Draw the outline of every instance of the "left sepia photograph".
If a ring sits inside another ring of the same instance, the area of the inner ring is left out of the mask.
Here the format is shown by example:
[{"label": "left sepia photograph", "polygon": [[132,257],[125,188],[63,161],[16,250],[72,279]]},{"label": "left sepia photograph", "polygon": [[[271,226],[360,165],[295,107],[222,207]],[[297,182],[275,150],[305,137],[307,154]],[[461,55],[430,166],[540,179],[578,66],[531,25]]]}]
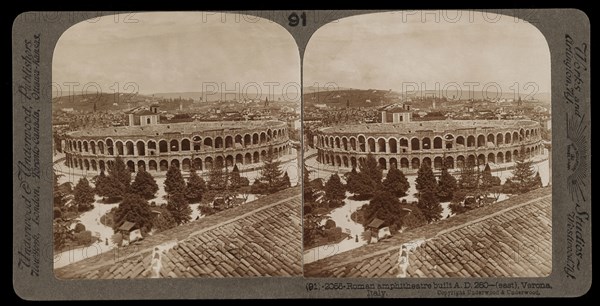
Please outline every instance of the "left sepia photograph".
[{"label": "left sepia photograph", "polygon": [[213,12],[110,14],[80,22],[63,33],[55,47],[52,65],[53,96],[52,101],[54,190],[53,199],[54,274],[58,279],[96,279],[302,276],[302,207],[300,126],[300,56],[294,39],[284,28],[272,21],[249,15]]}]

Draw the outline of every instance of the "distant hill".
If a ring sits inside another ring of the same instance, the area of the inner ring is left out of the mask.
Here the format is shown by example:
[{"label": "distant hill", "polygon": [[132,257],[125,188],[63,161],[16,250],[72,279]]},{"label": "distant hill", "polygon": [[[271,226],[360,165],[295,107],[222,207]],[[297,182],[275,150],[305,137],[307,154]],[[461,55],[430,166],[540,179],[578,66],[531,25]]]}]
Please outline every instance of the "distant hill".
[{"label": "distant hill", "polygon": [[152,98],[147,96],[136,94],[116,93],[102,93],[100,94],[89,94],[65,96],[52,99],[53,105],[52,103],[53,110],[71,109],[79,111],[90,112],[94,110],[94,104],[98,112],[105,111],[124,110],[140,106],[153,104]]},{"label": "distant hill", "polygon": [[[257,99],[263,101],[266,99],[268,95],[268,88],[264,88],[264,92],[260,93],[256,93],[257,89],[252,87],[247,89],[245,93],[241,88],[238,93],[231,93],[223,94],[211,92],[178,92],[158,93],[154,93],[150,95],[156,98],[172,99],[176,99],[180,98],[185,100],[188,99],[193,99],[194,101],[211,102],[222,100],[231,100],[235,99],[239,101],[246,99]],[[282,94],[278,94],[278,90],[275,90],[274,94],[268,97],[270,101],[286,101],[286,97]],[[290,93],[289,95],[292,99],[295,93]],[[281,93],[281,88],[279,88],[279,93]]]},{"label": "distant hill", "polygon": [[389,90],[363,89],[344,89],[342,90],[330,90],[315,92],[304,92],[304,99],[305,105],[325,104],[331,107],[377,107],[400,101],[399,94]]}]

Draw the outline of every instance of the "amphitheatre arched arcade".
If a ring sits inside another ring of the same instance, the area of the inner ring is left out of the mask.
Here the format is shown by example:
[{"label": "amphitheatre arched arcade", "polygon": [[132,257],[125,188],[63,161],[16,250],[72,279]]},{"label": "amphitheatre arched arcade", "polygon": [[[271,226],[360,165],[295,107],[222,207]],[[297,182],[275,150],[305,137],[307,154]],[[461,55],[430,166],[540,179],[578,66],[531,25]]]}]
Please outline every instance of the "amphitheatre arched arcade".
[{"label": "amphitheatre arched arcade", "polygon": [[498,164],[514,162],[524,148],[525,157],[530,158],[545,154],[538,122],[527,120],[509,120],[485,121],[463,120],[447,120],[445,121],[422,121],[403,123],[388,123],[327,127],[319,129],[317,140],[317,161],[323,164],[339,167],[351,168],[370,153],[376,158],[382,168],[396,167],[409,172],[417,170],[422,163],[427,163],[435,169],[441,169],[445,157],[448,168],[458,168],[468,163],[479,164],[493,163]]},{"label": "amphitheatre arched arcade", "polygon": [[291,154],[292,148],[289,142],[288,128],[285,122],[274,121],[195,122],[119,127],[76,131],[68,133],[64,142],[65,150],[65,163],[67,167],[90,171],[98,171],[105,170],[108,164],[114,161],[115,156],[121,156],[130,170],[134,172],[142,168],[155,173],[167,172],[169,165],[175,165],[188,172],[192,164],[200,171],[209,169],[216,162],[229,166],[259,164],[264,160],[271,145],[278,157]]}]

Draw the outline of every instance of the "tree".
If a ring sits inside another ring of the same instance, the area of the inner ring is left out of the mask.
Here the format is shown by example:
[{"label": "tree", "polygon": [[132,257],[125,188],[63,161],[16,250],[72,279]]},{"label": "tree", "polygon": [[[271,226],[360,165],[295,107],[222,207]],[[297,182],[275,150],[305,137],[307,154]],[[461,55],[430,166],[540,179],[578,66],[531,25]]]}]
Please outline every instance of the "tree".
[{"label": "tree", "polygon": [[455,177],[450,174],[445,164],[442,168],[440,177],[438,181],[437,196],[439,200],[443,202],[450,201],[453,197],[454,193],[457,189],[457,181]]},{"label": "tree", "polygon": [[90,185],[88,180],[84,177],[80,178],[74,189],[74,197],[73,201],[77,206],[79,211],[86,211],[93,208],[92,203],[95,201],[94,196],[94,190]]},{"label": "tree", "polygon": [[212,166],[209,170],[208,177],[208,189],[213,190],[224,190],[227,185],[227,177],[224,172],[224,167],[223,163],[218,159]]},{"label": "tree", "polygon": [[315,191],[310,181],[310,172],[311,172],[306,166],[304,163],[303,168],[303,192],[304,194],[303,198],[305,203],[310,203],[315,201],[316,200]]},{"label": "tree", "polygon": [[339,176],[335,173],[336,174],[332,174],[326,183],[324,188],[325,192],[325,199],[330,207],[337,207],[343,205],[343,201],[345,198],[345,187],[341,181]]},{"label": "tree", "polygon": [[64,176],[61,174],[56,174],[56,171],[53,170],[53,203],[54,207],[62,207],[63,203],[63,199],[64,195],[62,191],[60,190],[58,181],[59,177]]},{"label": "tree", "polygon": [[417,206],[422,212],[427,222],[431,222],[439,220],[441,217],[442,210],[443,210],[437,197],[434,190],[427,189],[422,192]]},{"label": "tree", "polygon": [[75,239],[74,235],[74,231],[75,230],[71,229],[73,223],[78,222],[77,220],[71,219],[62,218],[58,218],[53,220],[53,233],[54,249],[59,250],[69,242]]},{"label": "tree", "polygon": [[156,232],[154,233],[159,233],[165,230],[173,228],[177,226],[177,223],[169,211],[164,211],[163,213],[156,217],[156,218],[153,223],[153,228],[154,228]]},{"label": "tree", "polygon": [[266,190],[268,194],[274,193],[282,189],[281,178],[283,173],[280,168],[280,161],[277,159],[272,146],[269,146],[268,151],[264,159],[264,164],[260,172],[261,174],[260,181],[265,184]]},{"label": "tree", "polygon": [[192,203],[196,203],[197,202],[202,201],[203,195],[206,191],[206,184],[204,180],[196,173],[195,167],[192,166],[190,170],[190,175],[187,181],[187,185],[185,191],[185,195],[188,200]]},{"label": "tree", "polygon": [[109,164],[108,169],[108,177],[116,180],[122,184],[122,194],[127,193],[130,186],[131,178],[131,173],[120,156],[117,156],[114,161],[114,162]]},{"label": "tree", "polygon": [[533,189],[535,189],[543,187],[543,185],[541,177],[539,173],[540,172],[536,172],[536,174],[533,180]]},{"label": "tree", "polygon": [[240,172],[236,164],[233,168],[230,174],[229,175],[229,179],[230,185],[232,189],[237,189],[241,187],[241,179]]},{"label": "tree", "polygon": [[384,225],[388,226],[395,225],[399,229],[402,225],[402,219],[408,212],[403,210],[397,197],[388,191],[378,191],[373,197],[369,203],[363,207],[364,213],[363,226],[365,227],[376,218],[380,219],[384,221]]},{"label": "tree", "polygon": [[515,193],[520,194],[527,192],[535,188],[535,184],[537,183],[534,179],[534,173],[531,160],[525,160],[524,155],[523,148],[521,153],[515,161],[515,166],[510,179],[513,184],[514,188],[511,193]]},{"label": "tree", "polygon": [[182,192],[178,192],[173,194],[169,197],[167,206],[166,207],[169,212],[177,224],[181,224],[189,222],[191,219],[191,209],[183,193]]},{"label": "tree", "polygon": [[323,215],[313,212],[304,215],[303,221],[303,244],[305,247],[309,247],[313,245],[318,236],[324,237],[324,226],[322,221],[329,218]]},{"label": "tree", "polygon": [[[369,153],[366,158],[359,163],[359,172],[369,178],[373,182],[376,189],[380,188],[383,176],[382,170],[378,163],[373,155]],[[373,190],[374,193],[377,190]]]},{"label": "tree", "polygon": [[139,170],[136,175],[132,184],[131,185],[131,192],[139,195],[147,200],[154,198],[156,193],[159,189],[157,184],[155,180],[152,175],[148,172],[144,170]]},{"label": "tree", "polygon": [[431,168],[428,163],[424,162],[421,165],[418,171],[416,181],[416,188],[419,192],[419,199],[421,194],[429,191],[435,196],[437,192],[437,181],[435,177]]},{"label": "tree", "polygon": [[115,211],[113,219],[114,220],[113,229],[117,229],[124,223],[128,221],[136,224],[138,228],[144,232],[149,232],[153,225],[152,214],[149,206],[146,200],[136,194],[128,194],[123,197],[123,201],[119,205]]},{"label": "tree", "polygon": [[286,189],[291,187],[291,182],[288,174],[287,171],[285,171],[280,181],[280,190]]},{"label": "tree", "polygon": [[170,196],[174,194],[183,194],[185,190],[186,185],[184,179],[180,170],[177,166],[171,165],[168,169],[165,180],[164,185],[164,189],[166,193]]},{"label": "tree", "polygon": [[409,182],[402,171],[396,168],[392,167],[388,172],[384,181],[383,182],[383,186],[385,190],[389,191],[397,197],[401,197],[405,196],[410,186]]}]

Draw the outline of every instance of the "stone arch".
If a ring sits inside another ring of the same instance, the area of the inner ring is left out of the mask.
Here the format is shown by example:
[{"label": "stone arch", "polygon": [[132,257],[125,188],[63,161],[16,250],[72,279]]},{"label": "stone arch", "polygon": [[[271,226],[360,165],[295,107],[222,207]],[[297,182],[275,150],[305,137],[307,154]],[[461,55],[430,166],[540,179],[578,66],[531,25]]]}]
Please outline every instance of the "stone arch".
[{"label": "stone arch", "polygon": [[404,157],[400,159],[400,168],[407,169],[409,168],[409,160],[406,158]]},{"label": "stone arch", "polygon": [[96,160],[92,159],[90,162],[92,170],[97,171],[98,169],[97,170],[97,165]]},{"label": "stone arch", "polygon": [[106,170],[106,166],[104,161],[102,160],[101,159],[98,163],[98,167],[100,171],[104,171]]},{"label": "stone arch", "polygon": [[485,165],[486,163],[486,158],[484,154],[479,154],[477,157],[478,166],[479,165]]},{"label": "stone arch", "polygon": [[234,147],[233,140],[234,140],[232,136],[226,136],[225,139],[225,146],[226,150],[228,148],[232,148]]},{"label": "stone arch", "polygon": [[528,146],[525,151],[525,158],[531,158],[531,150]]},{"label": "stone arch", "polygon": [[400,152],[404,153],[408,151],[409,147],[409,142],[407,138],[402,137],[399,141]]},{"label": "stone arch", "polygon": [[214,160],[214,166],[220,167],[224,167],[225,165],[225,160],[223,156],[219,155],[220,156],[216,156]]},{"label": "stone arch", "polygon": [[438,136],[434,138],[433,144],[433,148],[436,149],[443,149],[443,141],[441,137]]},{"label": "stone arch", "polygon": [[496,146],[500,146],[504,144],[504,138],[502,133],[498,133],[496,136]]},{"label": "stone arch", "polygon": [[356,151],[357,149],[356,142],[356,138],[352,137],[351,137],[349,141],[350,143],[350,147],[352,151]]},{"label": "stone arch", "polygon": [[260,135],[260,143],[262,144],[266,142],[267,141],[266,134],[265,132],[261,132]]},{"label": "stone arch", "polygon": [[137,167],[138,171],[145,171],[146,169],[145,161],[143,160],[139,160],[137,164]]},{"label": "stone arch", "polygon": [[145,156],[145,143],[142,141],[140,140],[136,142],[136,147],[138,155],[143,156]]},{"label": "stone arch", "polygon": [[238,164],[244,164],[244,156],[241,154],[237,154],[235,158],[235,163]]},{"label": "stone arch", "polygon": [[418,138],[412,138],[411,141],[411,150],[415,151],[420,150],[420,142]]},{"label": "stone arch", "polygon": [[124,155],[124,151],[123,144],[121,141],[116,141],[117,153],[117,155],[121,156]]},{"label": "stone arch", "polygon": [[520,155],[518,150],[515,149],[513,152],[513,158],[517,159]]},{"label": "stone arch", "polygon": [[164,160],[160,160],[159,165],[159,170],[162,171],[160,172],[167,171],[169,166],[168,161],[163,159]]},{"label": "stone arch", "polygon": [[384,138],[379,138],[377,141],[377,152],[386,152],[386,142]]},{"label": "stone arch", "polygon": [[259,163],[260,161],[260,157],[259,152],[254,152],[253,157],[253,163]]},{"label": "stone arch", "polygon": [[368,138],[368,152],[376,152],[376,143],[374,139],[372,138]]},{"label": "stone arch", "polygon": [[507,151],[505,157],[505,162],[512,162],[512,153],[509,151]]},{"label": "stone arch", "polygon": [[397,159],[393,157],[389,159],[389,168],[392,169],[398,169],[398,166]]},{"label": "stone arch", "polygon": [[213,158],[209,156],[205,158],[204,165],[206,169],[210,169],[212,168],[214,164],[213,159]]},{"label": "stone arch", "polygon": [[427,164],[431,169],[432,165],[432,161],[431,158],[427,157],[425,157],[424,159],[423,157],[422,164]]},{"label": "stone arch", "polygon": [[463,147],[466,147],[465,138],[463,136],[459,136],[456,138],[456,142],[457,146],[460,145]]},{"label": "stone arch", "polygon": [[176,168],[181,169],[181,165],[179,160],[177,159],[172,159],[171,162],[170,166],[171,165],[173,167],[178,167]]},{"label": "stone arch", "polygon": [[133,173],[136,169],[135,168],[135,162],[132,160],[128,160],[126,164],[127,167],[129,171]]},{"label": "stone arch", "polygon": [[235,136],[234,141],[234,148],[236,143],[237,144],[238,144],[243,147],[244,145],[243,139],[242,135],[239,135],[239,134]]},{"label": "stone arch", "polygon": [[213,141],[211,137],[206,137],[203,142],[203,145],[210,148],[211,149],[213,149]]},{"label": "stone arch", "polygon": [[504,156],[503,152],[498,152],[496,158],[496,162],[499,164],[504,163]]},{"label": "stone arch", "polygon": [[159,143],[159,153],[164,153],[168,152],[168,144],[166,140],[160,140]]},{"label": "stone arch", "polygon": [[254,133],[252,136],[252,144],[254,145],[259,144],[259,135],[258,133]]},{"label": "stone arch", "polygon": [[157,166],[157,162],[155,160],[151,160],[148,162],[148,166],[149,170],[153,171],[157,171],[158,167]]},{"label": "stone arch", "polygon": [[182,161],[182,170],[185,171],[189,171],[191,166],[191,162],[189,158],[184,158]]},{"label": "stone arch", "polygon": [[340,138],[336,136],[335,139],[335,148],[338,148],[338,150],[341,146],[340,145]]},{"label": "stone arch", "polygon": [[202,138],[198,135],[194,135],[192,138],[192,142],[193,150],[195,151],[199,151],[201,148],[202,142]]},{"label": "stone arch", "polygon": [[126,140],[125,147],[126,151],[126,155],[130,155],[128,156],[134,155],[134,145],[132,141],[128,140],[127,142]]},{"label": "stone arch", "polygon": [[488,134],[487,139],[487,144],[489,147],[491,142],[492,145],[490,146],[494,147],[496,144],[495,138],[494,134]]},{"label": "stone arch", "polygon": [[469,167],[476,166],[476,158],[474,154],[469,154],[466,161],[466,165]]},{"label": "stone arch", "polygon": [[266,150],[262,150],[260,153],[261,157],[261,160],[265,161],[263,160],[265,159],[267,154]]},{"label": "stone arch", "polygon": [[344,167],[349,167],[349,161],[347,156],[343,156],[342,158],[342,162]]},{"label": "stone arch", "polygon": [[437,170],[441,169],[443,165],[443,161],[442,157],[438,156],[437,155],[434,159],[433,164],[434,167],[433,168]]},{"label": "stone arch", "polygon": [[344,150],[347,151],[348,151],[348,141],[347,137],[343,136],[345,137],[342,137],[342,145]]},{"label": "stone arch", "polygon": [[97,145],[99,154],[100,154],[104,155],[105,153],[105,149],[104,149],[105,147],[104,143],[101,139],[100,141],[98,141]]},{"label": "stone arch", "polygon": [[513,131],[512,138],[512,143],[518,143],[520,141],[519,134],[515,131],[514,133]]},{"label": "stone arch", "polygon": [[215,139],[214,146],[215,149],[222,149],[223,147],[223,138],[221,136],[217,136]]},{"label": "stone arch", "polygon": [[96,154],[96,145],[95,141],[90,141],[89,144],[91,153],[94,154]]},{"label": "stone arch", "polygon": [[88,159],[85,159],[83,160],[84,164],[84,169],[87,171],[91,170],[90,169],[90,164]]},{"label": "stone arch", "polygon": [[487,157],[487,162],[490,163],[494,163],[494,164],[496,163],[496,159],[494,153],[489,153]]},{"label": "stone arch", "polygon": [[453,135],[449,133],[444,136],[445,148],[448,149],[452,149],[454,145],[453,144],[455,139],[454,135]]},{"label": "stone arch", "polygon": [[505,143],[507,144],[511,144],[511,133],[509,132],[508,131],[505,135]]},{"label": "stone arch", "polygon": [[454,158],[451,156],[447,156],[445,160],[445,166],[449,169],[454,169]]},{"label": "stone arch", "polygon": [[252,136],[249,134],[245,134],[244,137],[244,146],[246,147],[250,145],[252,145]]},{"label": "stone arch", "polygon": [[272,139],[272,130],[270,129],[267,130],[267,135],[269,140]]},{"label": "stone arch", "polygon": [[336,155],[335,158],[336,166],[340,166],[342,165],[341,158],[339,155]]},{"label": "stone arch", "polygon": [[169,143],[169,148],[171,152],[178,152],[179,150],[179,141],[175,139],[172,139]]},{"label": "stone arch", "polygon": [[364,136],[363,135],[359,135],[358,137],[359,149],[360,152],[366,152],[366,140]]},{"label": "stone arch", "polygon": [[528,128],[525,132],[525,139],[530,139],[530,131]]},{"label": "stone arch", "polygon": [[329,154],[328,156],[326,153],[325,158],[326,164],[329,164],[330,162]]},{"label": "stone arch", "polygon": [[411,163],[412,169],[419,169],[420,167],[420,160],[416,157],[412,159]]},{"label": "stone arch", "polygon": [[246,153],[244,157],[244,164],[251,164],[252,162],[252,154],[250,153]]},{"label": "stone arch", "polygon": [[350,156],[350,164],[352,168],[357,167],[357,162],[356,157],[352,156],[351,158]]},{"label": "stone arch", "polygon": [[470,134],[467,138],[467,147],[475,147],[476,145],[476,141],[475,136],[471,135]]},{"label": "stone arch", "polygon": [[193,160],[193,164],[194,168],[200,171],[204,170],[203,169],[203,165],[202,160],[201,158],[194,158]]},{"label": "stone arch", "polygon": [[156,149],[157,149],[156,142],[152,140],[151,140],[147,142],[147,146],[149,153],[148,151],[148,155],[155,155]]},{"label": "stone arch", "polygon": [[431,143],[431,139],[428,137],[424,137],[422,140],[422,149],[424,150],[428,150],[432,149]]},{"label": "stone arch", "polygon": [[186,138],[181,140],[181,151],[190,151],[191,148],[191,144],[189,139]]},{"label": "stone arch", "polygon": [[380,168],[384,170],[388,169],[387,168],[387,162],[385,158],[381,157],[380,159],[379,157],[378,163]]},{"label": "stone arch", "polygon": [[89,152],[88,143],[85,139],[82,143],[83,145],[83,152]]},{"label": "stone arch", "polygon": [[462,168],[465,167],[465,157],[463,155],[459,155],[456,160],[456,164],[458,168]]},{"label": "stone arch", "polygon": [[78,141],[77,142],[77,151],[82,152],[82,141],[80,140]]},{"label": "stone arch", "polygon": [[390,153],[398,153],[397,144],[397,140],[394,138],[390,138],[388,142],[389,144],[389,149]]},{"label": "stone arch", "polygon": [[477,138],[477,147],[485,147],[486,145],[486,137],[483,135],[479,135]]}]

